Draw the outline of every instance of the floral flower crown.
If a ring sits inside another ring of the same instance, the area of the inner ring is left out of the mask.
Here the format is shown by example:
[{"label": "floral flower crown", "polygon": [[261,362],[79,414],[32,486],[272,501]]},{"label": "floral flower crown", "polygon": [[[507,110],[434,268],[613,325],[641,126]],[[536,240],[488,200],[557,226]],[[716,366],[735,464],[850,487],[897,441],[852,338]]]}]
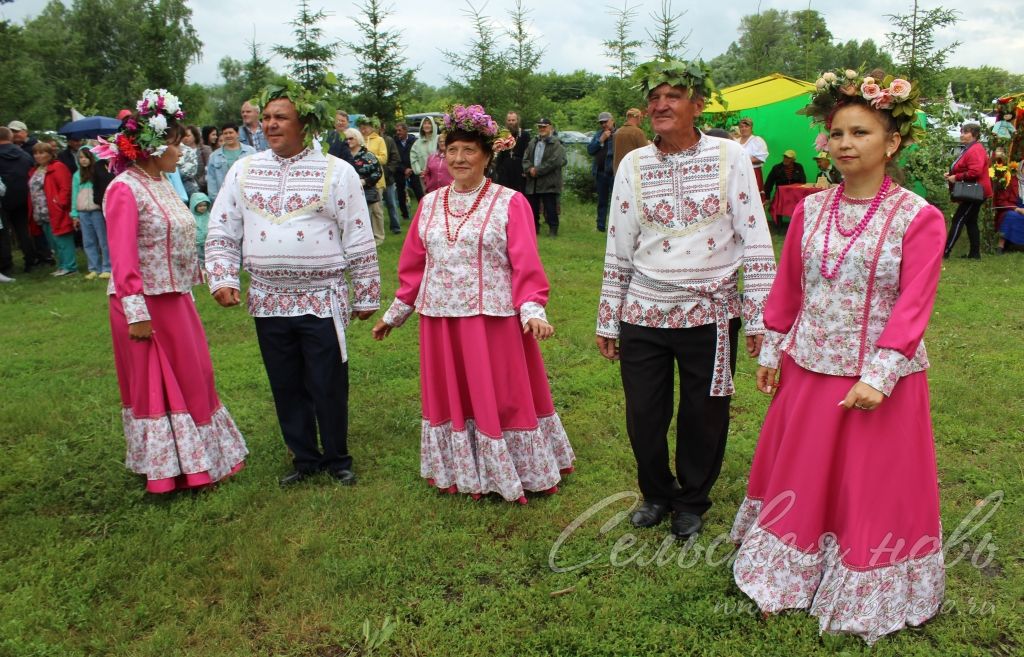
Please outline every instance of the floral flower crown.
[{"label": "floral flower crown", "polygon": [[498,134],[498,125],[485,111],[481,105],[475,105],[465,106],[457,104],[444,115],[442,120],[446,132],[456,131],[475,132],[480,134],[489,142],[493,141]]},{"label": "floral flower crown", "polygon": [[183,119],[185,115],[178,98],[164,89],[147,89],[136,105],[136,114],[130,115],[123,120],[120,131],[109,141],[102,138],[98,139],[99,145],[91,149],[97,157],[108,160],[111,172],[116,174],[125,170],[135,162],[161,156],[167,148],[165,136],[171,120],[175,121]]},{"label": "floral flower crown", "polygon": [[880,80],[870,75],[864,76],[851,69],[824,72],[815,82],[816,89],[809,104],[796,113],[812,117],[813,122],[824,124],[826,130],[831,128],[832,119],[837,109],[849,103],[865,101],[872,108],[890,113],[895,122],[904,146],[920,138],[924,131],[917,125],[920,91],[917,83],[887,75]]}]

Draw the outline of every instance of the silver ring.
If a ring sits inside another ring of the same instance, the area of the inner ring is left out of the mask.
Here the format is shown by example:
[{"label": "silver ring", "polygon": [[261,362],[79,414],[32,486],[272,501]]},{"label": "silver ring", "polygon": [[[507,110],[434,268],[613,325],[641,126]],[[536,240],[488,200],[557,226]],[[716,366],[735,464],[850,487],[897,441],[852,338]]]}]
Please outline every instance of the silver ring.
[{"label": "silver ring", "polygon": [[855,403],[854,407],[860,410],[868,410],[867,407]]}]

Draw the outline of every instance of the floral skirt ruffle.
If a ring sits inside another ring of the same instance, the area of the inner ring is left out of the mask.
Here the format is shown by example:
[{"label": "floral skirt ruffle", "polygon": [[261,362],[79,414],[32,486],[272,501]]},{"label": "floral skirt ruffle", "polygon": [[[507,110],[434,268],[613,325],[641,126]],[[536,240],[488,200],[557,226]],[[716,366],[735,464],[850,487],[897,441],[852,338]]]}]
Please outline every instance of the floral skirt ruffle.
[{"label": "floral skirt ruffle", "polygon": [[731,534],[732,540],[739,545],[733,568],[736,583],[767,615],[789,609],[805,609],[818,619],[821,633],[849,633],[859,636],[870,645],[882,636],[909,626],[920,625],[938,613],[943,600],[945,585],[944,557],[940,545],[929,553],[873,568],[853,568],[843,561],[846,550],[829,533],[823,536],[816,551],[806,552],[798,549],[756,523],[763,503],[746,497],[735,519]]},{"label": "floral skirt ruffle", "polygon": [[422,421],[421,444],[421,475],[444,492],[469,494],[475,497],[495,492],[508,501],[526,504],[526,491],[554,493],[562,475],[572,471],[575,455],[557,413],[540,419],[536,429],[503,431],[500,438],[494,438],[478,433],[473,419],[467,419],[463,430],[455,430],[451,422],[432,427],[427,419]]},{"label": "floral skirt ruffle", "polygon": [[122,414],[127,446],[126,466],[130,471],[147,476],[147,492],[160,493],[204,486],[220,481],[242,469],[248,451],[243,438],[227,410],[222,406],[213,413],[209,424],[197,425],[189,413],[179,412],[156,418],[136,418],[130,408],[123,408]]}]

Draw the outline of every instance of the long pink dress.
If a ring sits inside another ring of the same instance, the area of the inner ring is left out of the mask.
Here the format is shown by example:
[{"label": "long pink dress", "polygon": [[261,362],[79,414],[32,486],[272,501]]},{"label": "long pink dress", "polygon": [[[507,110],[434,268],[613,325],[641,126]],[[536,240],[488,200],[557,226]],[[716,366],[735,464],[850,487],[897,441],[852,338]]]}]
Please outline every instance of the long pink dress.
[{"label": "long pink dress", "polygon": [[[765,308],[766,339],[760,364],[781,369],[778,391],[770,405],[754,456],[746,498],[737,514],[731,536],[740,545],[734,564],[735,582],[766,614],[802,607],[818,618],[821,632],[851,632],[870,642],[908,625],[919,625],[937,613],[945,590],[936,466],[926,373],[928,362],[922,339],[931,313],[940,272],[945,229],[942,213],[908,191],[894,186],[860,237],[846,238],[833,225],[827,263],[830,267],[851,238],[855,242],[832,281],[820,274],[824,230],[834,189],[807,197],[795,212],[777,275]],[[859,379],[888,395],[873,411],[847,410],[837,405]],[[848,231],[863,217],[868,203],[849,199],[841,213],[839,223]]]},{"label": "long pink dress", "polygon": [[[191,294],[191,286],[201,282],[195,246],[195,221],[166,178],[155,180],[135,169],[126,170],[111,182],[104,200],[112,269],[109,303],[114,355],[123,408],[122,415],[127,447],[126,468],[147,477],[147,491],[160,493],[212,484],[242,469],[248,450],[233,420],[218,399],[206,337]],[[149,340],[130,340],[128,324],[150,320],[153,334]]]},{"label": "long pink dress", "polygon": [[[529,317],[543,318],[549,288],[537,250],[531,209],[523,195],[493,183],[484,195],[478,209],[465,219],[444,220],[444,188],[424,196],[413,220],[399,260],[399,288],[384,321],[398,327],[415,310],[419,312],[422,409],[421,436],[421,475],[441,490],[479,495],[496,492],[509,501],[526,502],[525,491],[554,492],[562,474],[571,471],[574,454],[552,401],[543,361],[535,338],[522,332]],[[453,210],[467,210],[475,195],[451,193]]]}]

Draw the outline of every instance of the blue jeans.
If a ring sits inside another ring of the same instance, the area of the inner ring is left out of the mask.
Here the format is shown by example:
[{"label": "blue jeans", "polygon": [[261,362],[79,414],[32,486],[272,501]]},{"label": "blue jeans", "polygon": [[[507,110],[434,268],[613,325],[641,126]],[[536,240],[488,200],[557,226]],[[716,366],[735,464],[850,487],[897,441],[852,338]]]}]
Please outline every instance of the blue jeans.
[{"label": "blue jeans", "polygon": [[98,273],[109,273],[111,269],[107,239],[105,219],[101,211],[97,210],[91,211],[83,211],[79,210],[78,214],[82,235],[84,250],[86,254],[88,271]]},{"label": "blue jeans", "polygon": [[390,225],[390,230],[394,233],[401,232],[401,227],[397,212],[397,203],[396,186],[394,182],[385,187],[384,202],[389,215]]},{"label": "blue jeans", "polygon": [[614,182],[614,177],[603,173],[597,173],[596,178],[597,208],[597,229],[602,232],[605,231],[611,195]]}]

